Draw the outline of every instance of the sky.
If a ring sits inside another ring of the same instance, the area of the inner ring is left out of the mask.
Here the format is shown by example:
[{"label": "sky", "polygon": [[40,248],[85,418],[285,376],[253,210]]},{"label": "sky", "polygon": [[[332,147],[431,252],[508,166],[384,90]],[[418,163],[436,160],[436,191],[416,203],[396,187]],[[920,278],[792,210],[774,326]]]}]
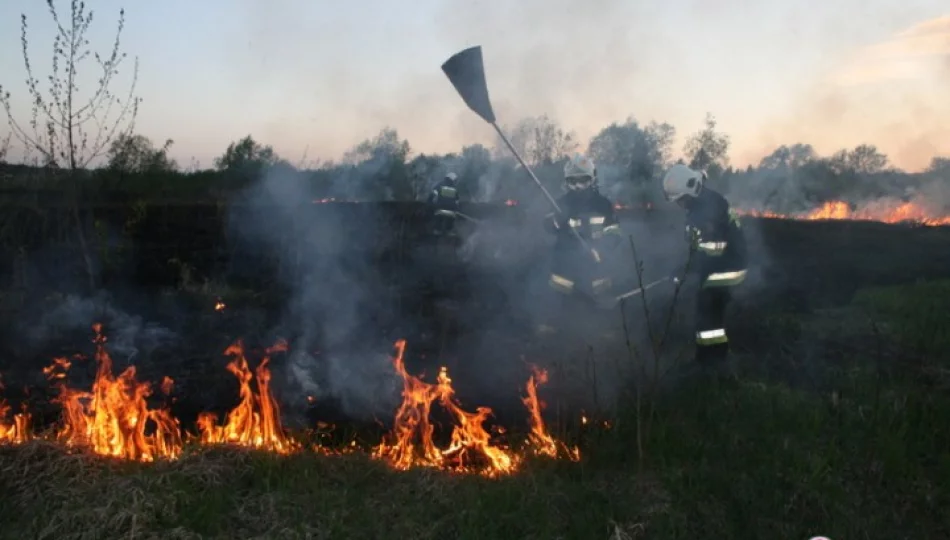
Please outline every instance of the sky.
[{"label": "sky", "polygon": [[[678,130],[677,150],[710,111],[731,139],[731,163],[738,166],[754,163],[780,145],[807,141],[823,154],[864,143],[876,144],[896,165],[911,171],[925,168],[934,155],[950,155],[950,8],[945,0],[652,0],[416,0],[410,3],[391,0],[166,0],[159,2],[85,1],[96,14],[88,35],[92,49],[106,54],[114,38],[119,9],[127,6],[122,48],[129,56],[114,84],[115,93],[128,92],[133,56],[139,61],[137,94],[143,99],[135,130],[159,144],[174,139],[171,155],[181,164],[208,166],[231,142],[249,134],[292,162],[338,159],[346,150],[390,126],[411,143],[414,153],[450,152],[472,143],[493,144],[493,129],[468,110],[441,71],[440,65],[454,53],[471,45],[482,45],[490,94],[501,125],[512,125],[524,117],[546,114],[585,141],[612,122],[656,120],[673,124]],[[40,80],[49,72],[53,25],[44,0],[1,0],[0,11],[0,69],[0,83],[12,96],[13,115],[25,123],[30,113],[20,41],[20,13],[28,16],[31,60]],[[91,58],[78,69],[84,96],[94,87],[96,67]],[[68,17],[69,1],[56,0],[64,17]],[[0,123],[0,135],[10,131]]]}]

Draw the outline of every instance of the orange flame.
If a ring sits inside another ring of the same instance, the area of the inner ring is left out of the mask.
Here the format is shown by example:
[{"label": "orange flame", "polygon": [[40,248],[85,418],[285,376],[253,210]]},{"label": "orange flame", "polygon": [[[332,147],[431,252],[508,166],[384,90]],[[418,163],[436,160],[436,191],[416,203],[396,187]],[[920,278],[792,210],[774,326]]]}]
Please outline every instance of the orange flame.
[{"label": "orange flame", "polygon": [[512,472],[516,469],[519,461],[516,455],[507,449],[492,444],[490,434],[484,429],[484,424],[493,411],[487,407],[477,407],[475,414],[464,411],[456,400],[447,369],[442,366],[438,378],[438,389],[441,405],[452,413],[458,423],[453,430],[449,447],[442,451],[444,464],[456,470],[473,471],[479,470],[490,477]]},{"label": "orange flame", "polygon": [[[130,365],[117,377],[112,374],[112,360],[105,348],[106,338],[101,331],[101,324],[93,324],[95,335],[97,371],[91,393],[70,388],[63,383],[59,384],[60,392],[55,401],[63,406],[62,426],[56,437],[69,447],[87,447],[97,454],[139,461],[152,461],[158,458],[174,458],[180,455],[183,446],[178,422],[167,409],[149,409],[146,400],[151,394],[151,383],[136,381],[136,368]],[[56,359],[53,365],[44,370],[51,379],[65,379],[65,372],[56,369],[68,369],[71,364],[67,359]],[[171,382],[167,377],[163,388],[170,389]]]},{"label": "orange flame", "polygon": [[[0,398],[0,444],[9,443],[17,444],[25,442],[29,440],[31,435],[31,416],[26,410],[25,403],[23,406],[23,412],[14,414],[11,422],[10,413],[12,408],[4,399]],[[0,381],[0,392],[4,389],[1,379]]]},{"label": "orange flame", "polygon": [[374,457],[388,460],[395,468],[403,470],[416,466],[431,466],[436,467],[441,465],[441,453],[432,440],[434,428],[429,419],[432,403],[438,396],[438,387],[426,383],[408,374],[404,364],[405,340],[398,340],[395,344],[396,354],[393,358],[394,367],[403,380],[403,400],[395,415],[393,429],[373,451]]},{"label": "orange flame", "polygon": [[226,307],[226,305],[222,300],[218,299],[215,304],[215,311],[223,311]]},{"label": "orange flame", "polygon": [[545,407],[545,403],[539,400],[537,393],[537,387],[547,383],[548,379],[547,371],[531,365],[532,374],[529,378],[526,387],[527,396],[523,397],[522,401],[528,409],[530,415],[531,431],[528,435],[528,448],[537,455],[555,458],[564,455],[573,461],[578,461],[580,457],[580,451],[578,447],[569,448],[563,443],[555,440],[548,432],[541,413]]},{"label": "orange flame", "polygon": [[842,201],[829,201],[810,211],[796,214],[781,214],[769,211],[740,211],[740,214],[756,217],[808,220],[841,220],[874,221],[889,223],[911,222],[929,226],[950,225],[950,216],[938,216],[926,210],[921,204],[913,202],[900,202],[884,200],[870,203],[860,208],[852,208],[852,205]]},{"label": "orange flame", "polygon": [[[485,425],[493,410],[480,406],[473,412],[464,410],[458,400],[446,367],[442,367],[435,383],[427,383],[407,372],[404,361],[406,340],[395,342],[394,368],[403,380],[403,400],[395,415],[394,427],[372,451],[372,456],[402,470],[420,466],[495,477],[515,472],[522,466],[524,456],[495,441]],[[63,406],[61,425],[54,438],[68,447],[90,449],[96,454],[138,461],[176,458],[182,453],[183,443],[179,423],[166,408],[149,409],[145,399],[151,395],[150,384],[137,381],[135,367],[131,366],[116,377],[112,373],[112,360],[107,352],[101,324],[94,326],[97,370],[91,393],[70,388],[65,383],[66,373],[74,362],[66,358],[57,358],[43,372],[59,386],[59,394],[55,400]],[[288,351],[288,344],[282,340],[266,350],[264,357],[254,371],[250,370],[243,342],[238,340],[223,352],[233,358],[226,367],[240,382],[240,401],[227,415],[223,425],[218,425],[215,413],[202,413],[198,419],[198,443],[203,445],[226,444],[257,448],[281,454],[290,454],[303,448],[303,444],[287,435],[281,423],[279,406],[271,393],[269,362],[274,353]],[[528,437],[527,450],[535,455],[580,460],[578,447],[569,448],[548,433],[541,414],[545,406],[538,398],[537,387],[547,382],[547,372],[532,366],[533,372],[526,385],[527,396],[521,399],[530,412],[531,432]],[[30,437],[30,415],[25,412],[10,418],[10,406],[0,400],[0,442],[24,442]],[[451,417],[452,430],[447,445],[441,449],[434,440],[435,425],[430,417],[435,402]],[[337,449],[318,443],[312,446],[313,451],[327,455],[349,454],[361,449],[354,437],[345,448]],[[173,387],[173,380],[166,376],[160,384],[161,392],[170,397]],[[504,434],[504,429],[495,428],[496,434]]]},{"label": "orange flame", "polygon": [[[374,457],[388,461],[393,467],[403,470],[418,466],[444,468],[458,471],[479,472],[488,476],[495,476],[512,472],[517,469],[520,459],[507,449],[492,444],[490,434],[484,429],[484,423],[492,412],[490,408],[480,406],[474,414],[463,410],[455,398],[452,382],[445,367],[441,368],[436,384],[429,384],[407,373],[404,362],[406,340],[400,340],[395,343],[396,354],[393,358],[394,367],[403,380],[403,400],[395,416],[393,429],[373,451]],[[451,435],[451,441],[447,449],[439,449],[433,440],[434,427],[429,418],[432,404],[438,399],[440,405],[450,413],[457,422]]]},{"label": "orange flame", "polygon": [[[270,390],[271,373],[268,367],[270,356],[276,352],[285,352],[288,348],[287,343],[282,340],[266,350],[266,355],[253,373],[249,367],[242,342],[239,340],[226,349],[224,354],[234,358],[226,368],[239,379],[241,402],[229,412],[224,425],[217,425],[217,414],[209,412],[201,413],[197,421],[200,433],[200,441],[204,444],[231,444],[268,450],[283,454],[290,454],[301,446],[286,435],[281,423],[279,407]],[[251,387],[251,381],[256,375],[257,393]]]}]

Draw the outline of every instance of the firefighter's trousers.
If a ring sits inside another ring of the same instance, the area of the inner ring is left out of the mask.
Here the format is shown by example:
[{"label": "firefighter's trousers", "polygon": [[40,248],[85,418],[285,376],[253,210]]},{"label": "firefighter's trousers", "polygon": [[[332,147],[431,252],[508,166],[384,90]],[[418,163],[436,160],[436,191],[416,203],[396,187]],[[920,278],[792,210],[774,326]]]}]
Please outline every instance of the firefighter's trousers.
[{"label": "firefighter's trousers", "polygon": [[725,326],[725,316],[731,297],[733,288],[743,283],[746,276],[747,269],[714,272],[705,277],[697,297],[696,344],[696,359],[701,363],[717,363],[726,360],[729,350],[729,341]]},{"label": "firefighter's trousers", "polygon": [[732,287],[726,286],[706,287],[700,289],[697,296],[696,331],[695,337],[696,343],[696,360],[702,364],[714,364],[726,360],[729,350],[729,345],[725,325],[725,314],[730,301]]},{"label": "firefighter's trousers", "polygon": [[553,329],[563,329],[564,325],[577,326],[579,320],[592,319],[584,313],[595,308],[595,298],[610,291],[611,281],[600,266],[592,261],[586,252],[578,250],[554,252],[547,282],[547,290],[542,293],[543,300],[539,308],[543,326]]},{"label": "firefighter's trousers", "polygon": [[441,209],[436,211],[433,220],[433,230],[435,234],[446,235],[454,233],[457,217],[453,211],[446,209]]},{"label": "firefighter's trousers", "polygon": [[612,281],[601,265],[593,261],[588,253],[582,250],[571,250],[555,252],[552,263],[548,286],[559,294],[569,296],[581,295],[589,298],[598,296],[609,292],[612,286]]}]

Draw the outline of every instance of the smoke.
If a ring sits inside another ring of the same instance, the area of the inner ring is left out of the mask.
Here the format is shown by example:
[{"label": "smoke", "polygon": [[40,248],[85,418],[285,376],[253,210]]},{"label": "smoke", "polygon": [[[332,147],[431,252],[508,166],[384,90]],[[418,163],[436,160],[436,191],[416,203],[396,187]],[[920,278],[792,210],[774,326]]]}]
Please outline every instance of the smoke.
[{"label": "smoke", "polygon": [[[885,167],[875,172],[862,171],[852,166],[859,149],[838,152],[835,156],[823,157],[811,153],[796,162],[779,164],[765,162],[777,156],[787,155],[787,147],[782,147],[767,158],[760,167],[724,175],[714,182],[715,187],[726,193],[736,207],[746,210],[768,211],[783,215],[805,215],[832,201],[845,202],[853,215],[873,219],[885,220],[942,218],[950,209],[950,192],[946,187],[950,169],[939,167],[940,159],[933,160],[931,168],[923,173],[906,173]],[[883,164],[887,157],[879,153],[872,157]],[[846,217],[829,215],[824,217]]]},{"label": "smoke", "polygon": [[662,199],[659,181],[655,178],[640,178],[638,183],[630,181],[629,171],[625,168],[611,165],[598,166],[598,175],[600,191],[612,201],[621,205],[628,205],[632,204],[640,209],[647,203],[652,204]]},{"label": "smoke", "polygon": [[[370,419],[392,411],[397,404],[399,383],[388,354],[395,339],[408,338],[411,350],[425,350],[431,361],[459,360],[457,383],[478,392],[479,404],[518,395],[526,377],[516,341],[532,331],[545,308],[544,297],[550,297],[546,261],[553,239],[542,230],[542,217],[551,210],[527,174],[506,160],[484,160],[486,152],[470,150],[443,158],[416,158],[401,169],[396,161],[386,165],[350,163],[340,175],[331,178],[331,193],[359,197],[350,185],[375,186],[383,178],[392,183],[403,175],[421,197],[450,170],[459,175],[462,191],[476,201],[463,203],[464,218],[457,224],[465,241],[456,255],[440,255],[431,241],[418,237],[420,231],[396,221],[401,202],[393,206],[377,203],[313,204],[310,185],[285,169],[273,168],[233,206],[229,222],[235,244],[273,256],[281,269],[280,279],[290,299],[276,331],[289,339],[292,352],[280,369],[285,403],[333,403],[351,418]],[[542,181],[558,196],[562,170],[558,164],[536,170]],[[416,366],[407,358],[411,372],[434,369],[435,365]],[[617,267],[630,266],[629,260],[618,259]],[[445,331],[453,331],[456,336],[446,343]],[[513,207],[497,203],[508,200],[517,201]],[[494,201],[492,206],[477,201]]]},{"label": "smoke", "polygon": [[380,190],[372,183],[372,179],[385,175],[390,164],[389,158],[382,156],[375,156],[370,159],[362,162],[340,166],[333,171],[333,177],[332,187],[328,194],[330,198],[343,201],[359,201],[371,193],[381,200],[389,200],[393,198],[392,187],[383,185]]},{"label": "smoke", "polygon": [[935,17],[910,24],[907,13],[895,20],[905,21],[906,26],[883,39],[879,36],[869,45],[855,49],[831,67],[823,79],[814,81],[765,125],[756,129],[758,144],[742,149],[746,161],[754,161],[780,144],[792,142],[808,142],[821,152],[830,153],[841,147],[870,143],[883,149],[897,166],[910,170],[920,171],[927,167],[933,155],[950,155],[950,132],[947,127],[950,110],[946,97],[950,88],[950,16]]},{"label": "smoke", "polygon": [[286,377],[296,391],[316,400],[331,399],[340,404],[342,410],[356,418],[368,419],[388,416],[398,405],[398,390],[400,382],[393,374],[391,358],[385,354],[368,352],[358,356],[332,353],[325,357],[308,354],[304,349],[296,349],[291,355],[287,368]]},{"label": "smoke", "polygon": [[131,314],[116,306],[113,298],[107,292],[101,292],[91,297],[82,297],[75,295],[68,295],[58,304],[41,315],[38,320],[22,321],[20,332],[23,345],[31,349],[39,350],[65,337],[82,333],[88,337],[92,335],[91,325],[97,322],[103,324],[103,331],[107,336],[109,349],[112,355],[130,365],[147,361],[157,350],[175,345],[179,339],[177,333],[159,323],[146,321],[143,317]]},{"label": "smoke", "polygon": [[[766,5],[734,0],[712,7],[693,1],[659,5],[601,0],[592,2],[532,0],[485,9],[481,4],[452,0],[410,11],[375,1],[369,9],[379,16],[366,19],[364,9],[329,9],[286,1],[267,3],[239,2],[234,6],[235,26],[223,30],[241,41],[224,56],[202,63],[219,62],[222,91],[212,91],[221,110],[236,110],[250,98],[261,104],[242,126],[283,153],[297,153],[306,145],[327,157],[338,155],[382,125],[396,126],[421,151],[448,151],[470,142],[490,142],[491,130],[462,104],[438,67],[450,54],[476,43],[484,46],[488,80],[495,108],[503,124],[547,112],[583,137],[630,114],[667,120],[678,126],[690,126],[711,110],[734,135],[740,154],[749,149],[749,161],[757,160],[769,147],[758,148],[760,131],[787,136],[773,115],[792,111],[824,70],[845,70],[832,64],[853,49],[941,12],[931,0],[897,8],[885,1]],[[167,103],[162,96],[144,96],[160,110],[211,111],[210,103]],[[716,42],[699,48],[683,36],[706,36],[715,28]],[[840,145],[863,132],[845,124]],[[814,130],[829,129],[827,118],[813,114]],[[214,144],[214,154],[228,143],[224,138],[206,144],[196,139],[194,145]],[[926,138],[939,145],[939,131]],[[867,24],[853,25],[856,12]],[[168,133],[178,140],[188,134]],[[815,111],[814,102],[801,105]]]},{"label": "smoke", "polygon": [[[284,392],[294,395],[285,401],[303,403],[308,398],[317,402],[335,400],[354,418],[370,418],[383,407],[390,405],[394,394],[380,390],[390,387],[395,374],[386,356],[388,337],[379,330],[391,316],[387,311],[387,279],[393,268],[378,268],[373,262],[374,248],[387,249],[378,242],[386,216],[377,204],[352,203],[343,205],[313,205],[310,186],[288,170],[273,168],[233,206],[228,227],[234,234],[234,242],[264,253],[279,263],[279,277],[290,299],[276,332],[288,338],[293,352],[283,367]],[[332,179],[332,193],[353,201],[369,188],[377,193],[384,190],[379,180],[390,165],[370,157],[369,162],[346,165],[339,176]]]},{"label": "smoke", "polygon": [[[252,133],[285,155],[298,155],[306,145],[324,158],[336,156],[383,125],[395,126],[422,151],[448,151],[465,143],[491,140],[491,129],[464,107],[438,67],[449,55],[468,45],[483,44],[490,89],[501,122],[548,113],[583,138],[630,114],[666,120],[677,126],[690,126],[711,110],[734,136],[737,151],[751,162],[787,138],[806,140],[829,150],[868,136],[910,167],[928,158],[917,150],[930,146],[928,153],[946,151],[946,101],[938,84],[929,95],[898,96],[885,102],[865,98],[852,86],[829,90],[823,78],[866,84],[870,77],[916,76],[929,62],[904,61],[922,51],[938,55],[946,27],[938,4],[925,0],[898,7],[885,1],[821,3],[815,1],[775,5],[733,0],[712,7],[693,1],[659,5],[601,0],[526,1],[487,9],[480,4],[453,0],[411,11],[377,1],[362,9],[332,9],[282,0],[269,3],[237,1],[227,24],[217,25],[213,38],[199,32],[183,32],[183,39],[211,39],[236,45],[220,54],[196,42],[169,49],[127,44],[129,56],[141,55],[144,106],[135,125],[152,139],[173,137],[179,163],[194,155],[207,164],[225,148],[234,133]],[[169,94],[153,81],[161,65],[177,65],[182,79],[200,81],[192,94]],[[42,7],[23,7],[31,21],[31,47],[38,52],[56,31]],[[28,92],[15,82],[23,70],[12,57],[9,69],[14,112],[23,125],[31,107]],[[17,19],[10,18],[0,35],[8,36],[7,49],[18,49]],[[135,36],[138,25],[162,24],[130,10],[127,30]],[[93,26],[98,50],[113,27],[109,17]],[[706,36],[715,28],[716,43],[700,47],[682,36]],[[39,52],[30,60],[43,80],[49,58]],[[249,100],[259,105],[239,120],[230,112],[245,109]],[[191,125],[197,116],[215,129]],[[868,117],[876,129],[868,131],[861,117]],[[858,12],[865,24],[851,24]],[[205,67],[216,66],[213,78]],[[367,8],[378,16],[365,18]]]}]

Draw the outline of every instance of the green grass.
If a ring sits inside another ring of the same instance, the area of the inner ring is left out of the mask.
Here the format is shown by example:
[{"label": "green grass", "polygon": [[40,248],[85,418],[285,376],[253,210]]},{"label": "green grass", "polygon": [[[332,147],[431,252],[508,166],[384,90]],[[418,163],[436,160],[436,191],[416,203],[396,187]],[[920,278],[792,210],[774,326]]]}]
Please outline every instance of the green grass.
[{"label": "green grass", "polygon": [[[632,410],[621,411],[610,430],[593,433],[585,439],[581,463],[534,461],[514,476],[494,480],[432,471],[397,472],[362,455],[338,457],[309,454],[285,457],[233,450],[207,450],[191,453],[175,463],[145,465],[109,462],[88,456],[67,454],[45,442],[0,449],[0,538],[350,538],[477,539],[496,538],[805,539],[821,534],[833,539],[950,538],[950,395],[933,384],[942,368],[940,317],[920,305],[949,305],[950,287],[945,282],[863,291],[847,309],[821,322],[827,335],[841,336],[831,324],[849,327],[849,339],[887,342],[885,361],[922,357],[920,343],[933,344],[926,361],[905,362],[881,370],[882,363],[857,356],[831,366],[821,385],[799,388],[754,377],[751,362],[779,361],[767,358],[745,358],[739,379],[696,379],[659,397],[640,453],[637,442],[639,420]],[[780,313],[778,322],[763,320],[762,325],[799,328],[795,340],[809,336],[815,321],[792,322]],[[915,368],[931,374],[922,378]]]},{"label": "green grass", "polygon": [[950,298],[950,280],[942,280],[873,289],[861,291],[855,297],[854,304],[864,309],[874,320],[878,321],[882,331],[894,340],[905,360],[914,360],[920,363],[946,366],[950,357],[950,332],[945,331],[950,325],[950,311],[947,303]]}]

